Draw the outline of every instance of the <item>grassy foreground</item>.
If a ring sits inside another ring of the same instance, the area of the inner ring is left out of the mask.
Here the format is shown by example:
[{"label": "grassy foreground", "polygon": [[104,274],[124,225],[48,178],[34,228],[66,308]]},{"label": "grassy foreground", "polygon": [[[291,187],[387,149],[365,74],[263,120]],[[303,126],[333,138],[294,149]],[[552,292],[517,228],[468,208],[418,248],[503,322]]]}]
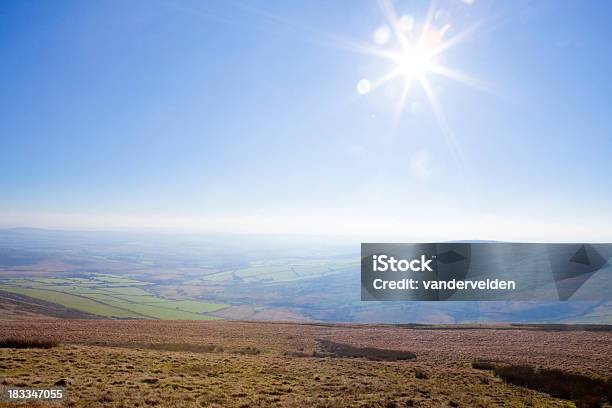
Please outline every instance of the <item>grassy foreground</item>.
[{"label": "grassy foreground", "polygon": [[[524,329],[450,329],[430,330],[384,326],[316,325],[233,322],[104,321],[56,321],[0,322],[0,334],[34,339],[45,336],[59,342],[59,346],[50,348],[0,349],[0,383],[4,385],[31,386],[65,384],[69,394],[67,406],[78,407],[112,406],[119,407],[190,407],[309,406],[332,407],[356,406],[371,407],[417,406],[434,407],[556,407],[573,407],[573,401],[554,398],[544,393],[506,383],[491,372],[473,367],[472,362],[480,357],[500,363],[526,363],[604,378],[610,375],[611,362],[610,333],[581,331],[558,332]],[[411,358],[392,359],[395,354]],[[381,350],[387,350],[379,360]]]}]

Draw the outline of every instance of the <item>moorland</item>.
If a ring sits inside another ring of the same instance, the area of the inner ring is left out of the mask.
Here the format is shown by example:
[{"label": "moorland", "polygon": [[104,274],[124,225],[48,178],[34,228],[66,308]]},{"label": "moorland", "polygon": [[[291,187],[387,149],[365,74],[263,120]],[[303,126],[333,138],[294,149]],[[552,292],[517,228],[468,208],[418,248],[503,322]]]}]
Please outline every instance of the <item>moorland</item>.
[{"label": "moorland", "polygon": [[[522,325],[458,326],[311,324],[260,322],[131,320],[55,320],[0,320],[0,339],[19,339],[24,348],[19,348],[13,343],[0,347],[0,384],[7,386],[64,386],[68,392],[67,406],[76,407],[112,406],[116,407],[155,406],[161,407],[198,406],[210,407],[289,406],[343,407],[348,406],[377,407],[421,406],[430,407],[573,407],[609,406],[610,376],[612,372],[612,332],[609,326]],[[49,342],[49,348],[38,347],[42,338]],[[529,367],[531,377],[524,376],[525,367]]]}]

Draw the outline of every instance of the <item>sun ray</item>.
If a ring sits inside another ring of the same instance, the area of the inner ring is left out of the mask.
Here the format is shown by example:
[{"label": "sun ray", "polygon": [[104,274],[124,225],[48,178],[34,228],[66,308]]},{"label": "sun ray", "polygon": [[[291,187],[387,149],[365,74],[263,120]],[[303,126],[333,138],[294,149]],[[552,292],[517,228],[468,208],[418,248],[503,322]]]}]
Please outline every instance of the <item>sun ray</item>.
[{"label": "sun ray", "polygon": [[390,81],[402,75],[402,71],[398,68],[399,69],[394,69],[394,70],[375,80],[371,85],[371,90],[373,90]]},{"label": "sun ray", "polygon": [[433,57],[441,54],[445,51],[459,44],[467,39],[471,35],[480,28],[482,23],[478,22],[467,29],[455,35],[449,39],[445,41],[438,47],[437,47],[431,51],[431,56]]},{"label": "sun ray", "polygon": [[429,65],[429,70],[434,73],[448,78],[453,80],[483,91],[491,92],[490,86],[485,83],[484,82],[456,70],[440,65],[433,63]]},{"label": "sun ray", "polygon": [[443,39],[450,26],[449,22],[437,28],[435,16],[436,12],[435,0],[430,2],[426,15],[422,24],[410,25],[413,34],[409,35],[401,26],[391,0],[379,0],[380,6],[394,35],[395,48],[387,46],[382,50],[363,47],[359,51],[390,60],[395,65],[391,71],[372,81],[371,90],[394,81],[401,82],[401,91],[396,105],[393,126],[393,135],[397,132],[402,114],[409,100],[409,96],[414,85],[418,85],[422,89],[426,100],[432,111],[450,153],[460,167],[467,170],[466,165],[460,146],[432,87],[429,77],[438,76],[481,90],[491,92],[490,87],[486,84],[464,73],[446,66],[440,61],[443,54],[449,49],[463,42],[477,30],[481,27],[481,23],[475,24],[447,40]]},{"label": "sun ray", "polygon": [[379,3],[383,11],[386,15],[388,21],[396,37],[399,42],[402,49],[406,49],[408,46],[408,41],[401,28],[395,9],[389,0],[380,0]]},{"label": "sun ray", "polygon": [[362,44],[354,43],[344,40],[342,48],[346,49],[350,51],[356,52],[372,56],[375,56],[393,61],[397,59],[397,53],[391,51],[379,49],[372,47],[366,46]]},{"label": "sun ray", "polygon": [[[437,44],[431,44],[429,36],[433,33],[441,39],[444,28],[435,28],[436,0],[430,1],[423,24],[411,23],[410,28],[415,35],[408,36],[406,29],[400,20],[391,0],[379,0],[379,5],[391,29],[397,44],[396,49],[375,47],[319,29],[255,7],[250,3],[228,0],[241,10],[264,18],[277,25],[289,28],[294,32],[308,32],[312,39],[318,39],[318,44],[385,59],[396,65],[391,70],[379,78],[370,81],[365,80],[368,85],[368,90],[359,93],[366,94],[392,81],[402,79],[402,89],[395,110],[395,122],[398,123],[413,85],[418,84],[423,89],[443,133],[454,155],[461,159],[461,154],[452,131],[431,87],[427,74],[436,74],[481,90],[491,92],[487,85],[463,73],[442,65],[435,60],[449,49],[463,42],[482,26],[482,21],[473,25],[449,39]],[[183,10],[194,13],[198,10]],[[270,29],[268,25],[261,29]],[[304,36],[300,34],[300,39],[304,40]]]},{"label": "sun ray", "polygon": [[447,121],[444,113],[438,101],[428,80],[424,75],[419,80],[419,81],[425,92],[429,103],[435,116],[439,126],[444,134],[448,147],[458,163],[462,165],[464,164],[463,155],[452,130]]},{"label": "sun ray", "polygon": [[435,1],[433,0],[430,3],[427,13],[417,44],[417,48],[423,49],[425,44],[426,36],[429,31],[431,27],[434,16],[434,5]]},{"label": "sun ray", "polygon": [[405,80],[401,95],[397,106],[395,116],[396,114],[394,128],[395,126],[396,128],[399,123],[400,117],[403,112],[408,94],[413,81],[409,79]]},{"label": "sun ray", "polygon": [[447,50],[460,44],[481,27],[482,23],[475,24],[447,40],[443,40],[443,32],[447,31],[448,24],[441,27],[436,27],[436,1],[432,0],[429,4],[424,21],[420,24],[411,23],[407,30],[400,20],[391,0],[379,0],[379,4],[395,41],[395,47],[387,45],[386,40],[383,47],[375,47],[311,27],[293,23],[284,17],[273,15],[244,5],[249,11],[262,15],[278,24],[290,26],[294,29],[310,32],[313,38],[318,37],[322,45],[330,46],[387,60],[393,64],[392,69],[377,79],[362,79],[368,88],[357,88],[360,94],[365,95],[393,81],[401,81],[401,91],[395,108],[394,127],[396,130],[414,85],[419,85],[423,90],[428,103],[431,107],[451,153],[460,163],[464,164],[459,145],[433,90],[428,75],[438,75],[480,90],[490,91],[489,87],[482,82],[463,73],[441,64],[438,59]]}]

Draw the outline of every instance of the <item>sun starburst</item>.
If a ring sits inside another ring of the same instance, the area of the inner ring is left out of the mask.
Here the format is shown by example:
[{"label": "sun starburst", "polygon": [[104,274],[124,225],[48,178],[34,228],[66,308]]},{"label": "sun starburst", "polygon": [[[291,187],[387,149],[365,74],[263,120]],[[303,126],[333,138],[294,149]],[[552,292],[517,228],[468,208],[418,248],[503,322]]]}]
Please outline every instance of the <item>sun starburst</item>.
[{"label": "sun starburst", "polygon": [[441,62],[444,53],[450,48],[464,40],[477,26],[472,27],[454,36],[448,37],[453,28],[449,23],[437,24],[433,4],[429,9],[425,19],[421,22],[416,22],[412,16],[406,15],[398,16],[393,6],[389,0],[381,0],[381,7],[386,17],[386,24],[375,31],[374,39],[378,47],[361,46],[359,50],[369,55],[390,61],[392,69],[374,80],[363,79],[359,81],[357,89],[360,94],[367,94],[392,81],[400,81],[401,92],[397,104],[396,112],[399,117],[404,110],[408,96],[414,84],[421,87],[435,115],[451,149],[455,154],[460,156],[453,134],[435,94],[429,76],[437,75],[472,86],[483,88],[481,83],[465,74],[446,66]]}]

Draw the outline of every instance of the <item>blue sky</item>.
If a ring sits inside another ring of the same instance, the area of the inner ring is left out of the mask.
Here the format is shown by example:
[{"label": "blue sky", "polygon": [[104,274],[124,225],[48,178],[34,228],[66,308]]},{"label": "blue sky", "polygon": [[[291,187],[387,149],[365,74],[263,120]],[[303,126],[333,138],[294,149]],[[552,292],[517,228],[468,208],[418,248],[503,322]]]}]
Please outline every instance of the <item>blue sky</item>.
[{"label": "blue sky", "polygon": [[398,40],[394,34],[385,45],[375,42],[375,30],[392,25],[382,3],[365,1],[341,2],[112,1],[4,2],[0,5],[0,225],[64,228],[148,228],[331,234],[356,234],[365,239],[404,239],[611,240],[612,107],[612,29],[609,24],[612,6],[606,2],[553,1],[513,2],[447,0],[434,3],[416,0],[392,2],[396,15],[414,17],[416,33],[431,11],[431,30],[438,33],[448,24],[442,43],[476,26],[463,40],[436,57],[443,65],[470,76],[478,87],[431,72],[424,73],[445,119],[441,123],[419,81],[413,81],[400,114],[397,109],[405,79],[402,75],[361,96],[356,84],[364,78],[372,83],[394,68],[395,62],[364,52],[363,48],[396,52]]}]

